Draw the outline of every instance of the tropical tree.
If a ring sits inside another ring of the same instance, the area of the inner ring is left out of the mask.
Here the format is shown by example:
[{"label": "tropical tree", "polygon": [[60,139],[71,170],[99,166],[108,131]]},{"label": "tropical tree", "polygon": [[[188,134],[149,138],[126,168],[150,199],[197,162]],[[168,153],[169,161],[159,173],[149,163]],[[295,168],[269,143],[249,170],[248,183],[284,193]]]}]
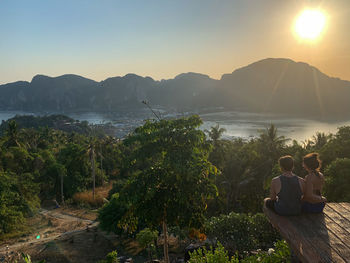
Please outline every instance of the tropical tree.
[{"label": "tropical tree", "polygon": [[326,196],[329,201],[338,202],[350,202],[350,191],[349,193],[350,185],[350,158],[339,158],[334,161],[326,168],[325,173],[326,176],[325,193]]},{"label": "tropical tree", "polygon": [[95,200],[95,191],[96,181],[96,177],[95,156],[95,150],[96,140],[92,137],[90,137],[88,146],[88,150],[87,152],[89,156],[91,167],[91,171],[93,186],[92,194],[93,196],[93,200]]},{"label": "tropical tree", "polygon": [[219,124],[214,125],[216,126],[212,126],[210,130],[205,130],[206,133],[208,133],[208,135],[214,144],[216,144],[220,138],[226,130],[225,128],[220,128]]},{"label": "tropical tree", "polygon": [[227,156],[227,145],[226,141],[220,140],[220,139],[222,135],[226,130],[225,128],[220,128],[218,123],[217,125],[213,126],[212,126],[210,130],[205,130],[205,131],[209,136],[211,142],[213,146],[213,150],[210,152],[209,159],[214,165],[220,169],[222,169],[224,163]]},{"label": "tropical tree", "polygon": [[263,183],[265,184],[266,179],[270,177],[273,167],[276,165],[277,161],[282,155],[285,144],[288,140],[283,136],[279,136],[277,129],[274,124],[270,124],[270,126],[264,130],[260,132],[258,140],[258,151],[260,155],[261,159],[261,163],[258,168],[263,174]]},{"label": "tropical tree", "polygon": [[280,156],[283,148],[288,140],[283,136],[278,136],[278,131],[274,124],[270,124],[270,126],[264,130],[260,131],[259,139],[258,140],[260,143],[260,149],[262,153],[263,153],[272,160],[277,160]]},{"label": "tropical tree", "polygon": [[[207,159],[211,146],[206,140],[204,133],[197,129],[202,122],[198,116],[173,120],[147,121],[144,125],[138,128],[124,140],[125,146],[134,148],[131,154],[124,157],[124,173],[128,173],[129,181],[119,194],[129,202],[129,207],[123,215],[109,216],[110,224],[118,225],[122,222],[133,222],[137,224],[143,223],[151,228],[162,226],[164,239],[164,254],[165,262],[169,262],[168,249],[167,227],[175,225],[183,226],[200,226],[203,221],[207,198],[217,195],[216,188],[211,179],[216,174],[217,170]],[[112,209],[108,206],[118,202],[111,202],[104,209]]]},{"label": "tropical tree", "polygon": [[316,134],[312,136],[312,138],[305,141],[304,144],[304,148],[309,151],[319,151],[324,146],[332,139],[332,135],[321,132],[316,132]]},{"label": "tropical tree", "polygon": [[5,134],[7,138],[7,140],[4,145],[5,146],[8,148],[9,147],[19,147],[20,145],[19,141],[17,140],[19,139],[18,132],[18,126],[16,122],[17,121],[11,120],[8,124],[7,130],[6,130]]}]

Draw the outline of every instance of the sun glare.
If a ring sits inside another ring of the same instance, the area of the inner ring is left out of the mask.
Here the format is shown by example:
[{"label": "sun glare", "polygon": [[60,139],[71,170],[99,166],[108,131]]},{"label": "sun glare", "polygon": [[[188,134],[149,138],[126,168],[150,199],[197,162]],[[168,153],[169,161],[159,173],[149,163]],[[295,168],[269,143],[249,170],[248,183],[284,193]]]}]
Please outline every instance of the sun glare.
[{"label": "sun glare", "polygon": [[313,10],[307,9],[302,12],[296,19],[294,29],[296,33],[301,39],[310,40],[314,40],[318,38],[324,30],[326,22],[326,17],[324,13],[318,10]]}]

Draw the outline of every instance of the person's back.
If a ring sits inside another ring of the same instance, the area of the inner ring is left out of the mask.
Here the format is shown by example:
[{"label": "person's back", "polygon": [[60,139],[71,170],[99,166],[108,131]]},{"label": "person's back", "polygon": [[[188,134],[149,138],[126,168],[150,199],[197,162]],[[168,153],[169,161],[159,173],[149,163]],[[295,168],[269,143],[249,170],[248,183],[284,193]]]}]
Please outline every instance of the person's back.
[{"label": "person's back", "polygon": [[270,198],[265,198],[265,205],[269,208],[273,210],[277,213],[281,215],[296,215],[301,213],[301,199],[304,191],[305,185],[304,179],[301,178],[292,173],[294,166],[294,162],[292,156],[282,156],[279,160],[280,167],[283,173],[283,174],[277,177],[273,178],[271,182],[270,193]]},{"label": "person's back", "polygon": [[277,199],[274,205],[275,210],[278,214],[285,215],[295,215],[301,213],[301,199],[303,194],[300,186],[299,179],[295,174],[290,175],[283,174],[278,177],[280,181],[281,185],[280,191],[277,195]]},{"label": "person's back", "polygon": [[325,182],[323,174],[319,172],[320,166],[321,166],[321,162],[317,153],[311,153],[303,157],[303,166],[308,173],[305,179],[306,183],[306,188],[303,200],[302,210],[305,212],[314,213],[318,213],[322,212],[325,206],[326,198],[322,196],[322,189]]},{"label": "person's back", "polygon": [[[325,181],[324,176],[322,173],[318,172],[312,172],[305,177],[305,179],[308,184],[309,180],[311,185],[312,185],[312,189],[311,193],[314,195],[319,196],[321,196],[322,191]],[[315,203],[315,201],[313,200],[307,200],[305,201],[310,201],[311,203]]]}]

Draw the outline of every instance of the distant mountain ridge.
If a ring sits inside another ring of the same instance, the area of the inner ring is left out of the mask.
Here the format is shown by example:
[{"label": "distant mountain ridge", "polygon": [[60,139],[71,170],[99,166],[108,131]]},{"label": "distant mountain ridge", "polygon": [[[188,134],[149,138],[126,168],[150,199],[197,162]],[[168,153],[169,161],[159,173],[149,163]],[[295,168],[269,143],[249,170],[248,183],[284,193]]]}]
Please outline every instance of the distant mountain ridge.
[{"label": "distant mountain ridge", "polygon": [[327,76],[316,68],[305,63],[281,58],[267,58],[238,69],[229,74],[224,74],[220,80],[211,79],[209,76],[192,72],[179,74],[173,79],[157,81],[149,77],[142,77],[135,74],[128,74],[122,77],[112,77],[100,82],[95,81],[76,75],[69,74],[56,77],[50,77],[42,75],[36,75],[31,82],[21,81],[0,85],[0,110],[12,110],[56,112],[65,111],[117,111],[121,108],[145,107],[140,101],[147,100],[152,105],[158,105],[182,111],[219,107],[225,110],[234,110],[254,112],[269,112],[298,117],[334,120],[350,120],[350,82]]}]

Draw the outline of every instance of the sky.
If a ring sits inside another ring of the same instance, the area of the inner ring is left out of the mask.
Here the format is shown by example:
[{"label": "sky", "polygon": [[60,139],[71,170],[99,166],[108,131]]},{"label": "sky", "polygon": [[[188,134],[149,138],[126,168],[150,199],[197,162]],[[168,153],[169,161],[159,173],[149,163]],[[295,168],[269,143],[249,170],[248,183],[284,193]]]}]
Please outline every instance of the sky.
[{"label": "sky", "polygon": [[[220,79],[223,74],[231,72],[238,68],[268,57],[281,57],[309,63],[328,75],[350,81],[350,0],[344,0],[175,0],[50,0],[0,0],[0,84],[22,80],[30,81],[36,74],[55,76],[66,74],[76,74],[99,81],[114,76],[122,76],[128,73],[133,73],[143,76],[149,76],[157,80],[172,78],[181,73],[188,72],[196,72],[206,74],[215,79]],[[315,41],[302,41],[293,31],[293,25],[297,15],[306,8],[318,8],[326,14],[326,26],[321,36]]]}]

